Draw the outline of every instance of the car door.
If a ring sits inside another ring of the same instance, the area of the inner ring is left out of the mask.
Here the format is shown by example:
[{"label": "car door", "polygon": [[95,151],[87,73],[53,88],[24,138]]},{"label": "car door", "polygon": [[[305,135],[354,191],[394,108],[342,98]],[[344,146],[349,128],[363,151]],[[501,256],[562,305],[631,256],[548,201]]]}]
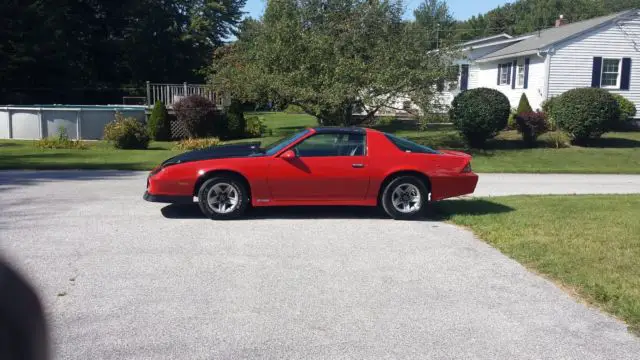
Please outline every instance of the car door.
[{"label": "car door", "polygon": [[273,158],[269,168],[268,181],[272,199],[277,201],[286,202],[327,200],[328,201],[346,201],[361,200],[365,198],[369,183],[366,153],[366,133],[324,132],[319,132],[307,138],[292,148],[297,157],[286,159],[279,157]]}]

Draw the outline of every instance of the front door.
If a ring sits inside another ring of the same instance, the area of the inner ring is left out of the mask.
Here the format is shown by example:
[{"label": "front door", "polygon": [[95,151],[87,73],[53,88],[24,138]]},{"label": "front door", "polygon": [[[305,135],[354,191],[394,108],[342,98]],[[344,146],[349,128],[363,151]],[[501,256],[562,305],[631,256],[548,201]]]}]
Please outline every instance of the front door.
[{"label": "front door", "polygon": [[278,201],[312,201],[316,200],[339,201],[364,200],[368,189],[369,181],[366,152],[365,134],[357,133],[323,133],[315,134],[304,140],[292,149],[296,154],[294,159],[273,158],[269,168],[268,181],[271,193],[272,199]]}]

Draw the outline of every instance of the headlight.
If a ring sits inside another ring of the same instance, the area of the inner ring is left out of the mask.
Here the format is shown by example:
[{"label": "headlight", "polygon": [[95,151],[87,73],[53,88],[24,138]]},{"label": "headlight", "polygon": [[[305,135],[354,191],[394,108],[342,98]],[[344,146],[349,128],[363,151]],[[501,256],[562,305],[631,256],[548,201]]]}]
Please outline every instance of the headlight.
[{"label": "headlight", "polygon": [[462,173],[467,173],[472,172],[471,163],[469,163],[471,162],[467,163],[467,165],[463,168]]}]

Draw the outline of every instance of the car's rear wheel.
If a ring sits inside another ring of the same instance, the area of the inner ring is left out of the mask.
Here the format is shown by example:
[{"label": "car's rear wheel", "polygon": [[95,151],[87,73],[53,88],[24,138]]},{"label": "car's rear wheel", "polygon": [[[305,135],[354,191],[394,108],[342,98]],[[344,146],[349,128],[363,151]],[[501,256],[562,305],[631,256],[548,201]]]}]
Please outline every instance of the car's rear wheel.
[{"label": "car's rear wheel", "polygon": [[428,191],[424,183],[419,179],[413,176],[401,176],[394,179],[387,184],[383,191],[381,199],[382,206],[386,213],[393,218],[399,220],[405,220],[417,218],[421,215],[428,202]]},{"label": "car's rear wheel", "polygon": [[200,188],[198,192],[198,199],[200,208],[204,215],[211,219],[218,220],[234,219],[242,216],[245,212],[249,202],[247,189],[243,183],[235,178],[230,176],[218,176],[205,181]]}]

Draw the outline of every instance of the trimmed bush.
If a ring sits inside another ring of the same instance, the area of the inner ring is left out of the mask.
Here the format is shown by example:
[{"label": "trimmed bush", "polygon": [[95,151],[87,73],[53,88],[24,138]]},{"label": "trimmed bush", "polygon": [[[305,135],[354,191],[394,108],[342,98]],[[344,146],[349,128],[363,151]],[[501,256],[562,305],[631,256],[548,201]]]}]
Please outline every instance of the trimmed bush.
[{"label": "trimmed bush", "polygon": [[147,128],[150,136],[153,140],[160,141],[166,141],[170,140],[171,136],[171,131],[168,111],[167,110],[163,102],[157,101],[154,105],[153,109],[148,121]]},{"label": "trimmed bush", "polygon": [[174,145],[173,149],[182,151],[187,150],[191,150],[202,149],[214,146],[221,145],[222,143],[219,138],[215,137],[205,138],[196,139],[192,138],[180,140]]},{"label": "trimmed bush", "polygon": [[544,113],[547,120],[553,129],[555,130],[556,125],[555,123],[555,119],[553,115],[554,107],[557,102],[558,97],[551,97],[543,101],[541,105],[542,111]]},{"label": "trimmed bush", "polygon": [[538,136],[549,131],[549,126],[544,114],[540,112],[525,112],[517,115],[516,120],[517,128],[518,132],[522,134],[523,140],[527,145],[531,147],[535,145]]},{"label": "trimmed bush", "polygon": [[469,146],[483,148],[487,140],[496,136],[498,132],[506,127],[510,111],[510,106],[508,98],[498,90],[487,88],[477,88],[462,92],[455,97],[452,103],[449,114],[451,120],[464,139]]},{"label": "trimmed bush", "polygon": [[613,94],[613,95],[617,102],[619,106],[620,114],[619,118],[620,122],[625,123],[630,120],[634,118],[636,114],[636,108],[635,104],[623,96],[618,94]]},{"label": "trimmed bush", "polygon": [[265,124],[263,117],[255,116],[251,116],[246,118],[246,127],[245,132],[247,137],[253,138],[260,137],[267,131],[267,127]]},{"label": "trimmed bush", "polygon": [[115,119],[106,125],[104,129],[104,139],[112,143],[115,148],[120,149],[146,149],[150,141],[150,137],[143,124],[135,118],[131,117],[125,117],[120,113],[116,111]]},{"label": "trimmed bush", "polygon": [[517,110],[517,114],[530,113],[534,111],[531,107],[527,97],[525,93],[522,93]]},{"label": "trimmed bush", "polygon": [[285,113],[296,114],[300,114],[304,113],[304,111],[300,106],[292,104],[289,104],[284,110]]},{"label": "trimmed bush", "polygon": [[36,147],[42,149],[74,149],[83,150],[89,148],[86,144],[79,140],[74,140],[70,139],[68,135],[67,130],[63,125],[58,128],[57,136],[53,137],[45,138],[37,141],[35,144]]},{"label": "trimmed bush", "polygon": [[620,112],[618,104],[614,96],[606,90],[599,88],[579,88],[567,91],[561,95],[553,106],[553,115],[559,128],[566,132],[574,143],[579,144],[585,143],[590,139],[598,138],[612,128],[618,120],[620,116]]},{"label": "trimmed bush", "polygon": [[246,122],[244,116],[242,105],[238,100],[232,100],[230,106],[226,109],[227,125],[227,133],[221,133],[217,134],[220,135],[231,138],[242,138],[245,134]]},{"label": "trimmed bush", "polygon": [[226,134],[227,130],[223,120],[216,121],[216,111],[215,104],[208,99],[197,95],[192,95],[181,99],[173,106],[178,121],[181,122],[191,138],[204,137],[212,130],[217,135]]}]

